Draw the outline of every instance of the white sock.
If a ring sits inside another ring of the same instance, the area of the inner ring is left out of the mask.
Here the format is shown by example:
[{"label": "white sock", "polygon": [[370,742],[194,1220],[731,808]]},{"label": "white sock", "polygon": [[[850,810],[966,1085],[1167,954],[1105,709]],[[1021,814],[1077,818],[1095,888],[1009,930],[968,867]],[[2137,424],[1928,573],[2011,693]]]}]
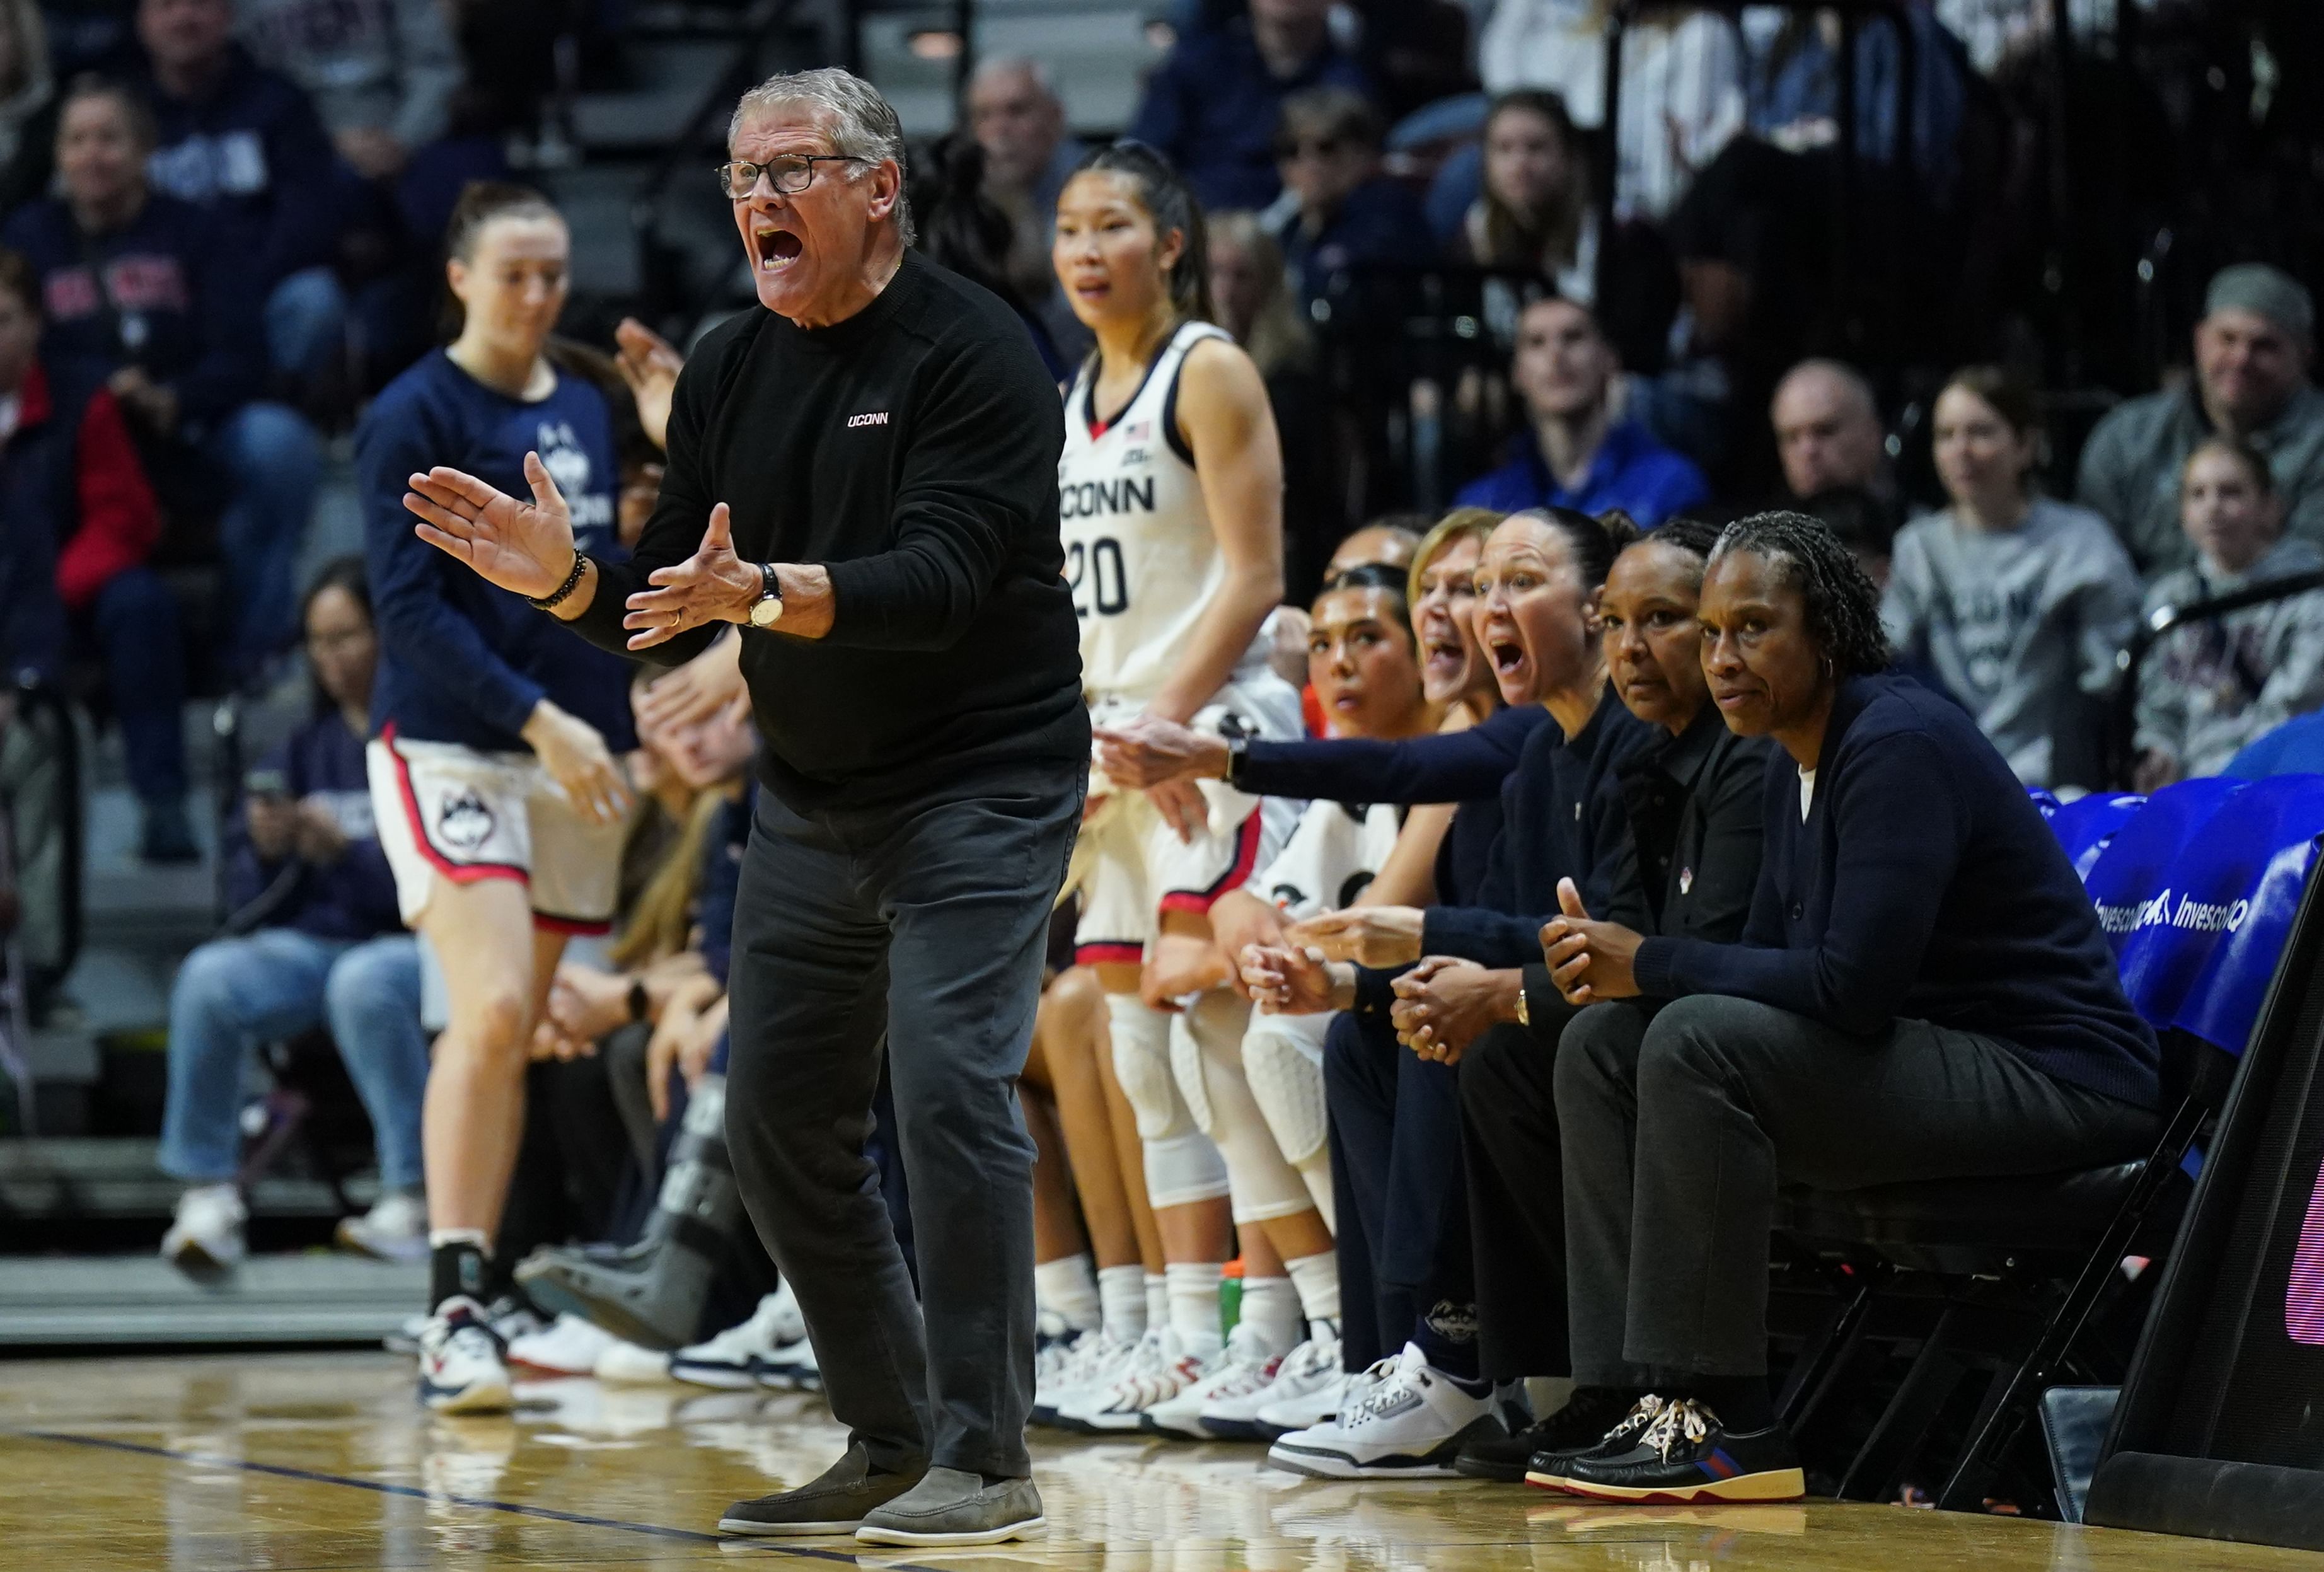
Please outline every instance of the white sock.
[{"label": "white sock", "polygon": [[429,1234],[429,1244],[431,1250],[450,1244],[468,1244],[489,1255],[491,1249],[490,1239],[484,1230],[471,1228],[449,1228],[446,1229],[431,1229]]},{"label": "white sock", "polygon": [[1282,1355],[1304,1339],[1305,1324],[1297,1294],[1289,1278],[1246,1278],[1240,1301],[1240,1320],[1263,1338],[1269,1355]]},{"label": "white sock", "polygon": [[1222,1262],[1170,1262],[1166,1265],[1168,1323],[1183,1351],[1198,1358],[1207,1358],[1222,1347],[1220,1297]]},{"label": "white sock", "polygon": [[1143,1277],[1146,1308],[1145,1331],[1167,1327],[1169,1320],[1169,1303],[1167,1275],[1145,1273]]},{"label": "white sock", "polygon": [[1295,1286],[1302,1312],[1308,1321],[1337,1323],[1342,1314],[1340,1277],[1335,1252],[1328,1251],[1285,1262],[1289,1281]]},{"label": "white sock", "polygon": [[1035,1265],[1037,1304],[1062,1318],[1072,1330],[1078,1332],[1097,1327],[1101,1317],[1099,1292],[1091,1253],[1084,1252]]},{"label": "white sock", "polygon": [[1097,1270],[1097,1290],[1102,1308],[1102,1325],[1109,1338],[1116,1342],[1132,1342],[1141,1336],[1148,1326],[1148,1306],[1147,1279],[1141,1266],[1134,1264]]}]

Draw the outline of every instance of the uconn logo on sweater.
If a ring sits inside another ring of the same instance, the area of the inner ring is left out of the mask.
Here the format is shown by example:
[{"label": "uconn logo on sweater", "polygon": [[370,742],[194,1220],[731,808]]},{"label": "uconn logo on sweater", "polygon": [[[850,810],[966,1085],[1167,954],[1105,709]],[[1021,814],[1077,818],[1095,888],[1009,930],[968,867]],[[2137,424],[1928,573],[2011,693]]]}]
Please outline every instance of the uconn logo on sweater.
[{"label": "uconn logo on sweater", "polygon": [[544,420],[538,424],[535,445],[544,467],[567,501],[575,530],[610,529],[614,523],[614,501],[608,488],[592,488],[594,464],[567,422]]}]

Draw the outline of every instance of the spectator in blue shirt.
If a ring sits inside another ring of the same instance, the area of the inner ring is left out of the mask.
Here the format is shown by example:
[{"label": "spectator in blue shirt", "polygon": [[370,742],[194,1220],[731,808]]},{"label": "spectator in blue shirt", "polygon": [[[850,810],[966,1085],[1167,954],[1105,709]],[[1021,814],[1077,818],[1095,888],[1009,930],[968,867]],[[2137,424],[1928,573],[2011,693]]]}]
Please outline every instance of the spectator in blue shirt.
[{"label": "spectator in blue shirt", "polygon": [[1692,462],[1662,445],[1637,421],[1618,417],[1610,402],[1619,370],[1618,357],[1590,310],[1569,300],[1550,296],[1529,304],[1520,318],[1510,380],[1527,407],[1531,429],[1514,439],[1511,461],[1463,487],[1455,503],[1510,512],[1553,505],[1594,514],[1618,508],[1646,529],[1710,499],[1709,485]]},{"label": "spectator in blue shirt", "polygon": [[1425,265],[1433,260],[1434,241],[1421,201],[1402,185],[1380,173],[1384,125],[1377,110],[1360,95],[1342,87],[1323,86],[1304,90],[1285,100],[1276,153],[1284,186],[1296,203],[1272,230],[1298,283],[1303,305],[1323,296],[1333,273],[1370,263]]},{"label": "spectator in blue shirt", "polygon": [[308,382],[328,374],[333,357],[344,354],[346,304],[333,269],[346,208],[344,179],[329,138],[309,95],[289,78],[262,66],[233,38],[234,0],[140,0],[136,23],[146,62],[136,84],[152,105],[158,133],[148,167],[154,188],[210,212],[242,270],[244,288],[254,287],[262,299],[269,364],[278,375]]},{"label": "spectator in blue shirt", "polygon": [[317,693],[312,716],[248,776],[243,819],[227,841],[229,933],[194,950],[180,970],[171,993],[169,1043],[170,1081],[160,1166],[187,1184],[161,1254],[190,1272],[230,1268],[243,1257],[244,1207],[235,1182],[244,1057],[249,1049],[327,1024],[374,1126],[383,1197],[368,1216],[341,1225],[342,1242],[385,1258],[415,1259],[426,1251],[420,1119],[429,1057],[420,1019],[420,968],[416,939],[402,931],[392,879],[375,829],[364,754],[378,648],[361,559],[348,557],[327,569],[307,596],[302,621]]},{"label": "spectator in blue shirt", "polygon": [[320,479],[322,452],[313,430],[288,407],[258,400],[265,365],[243,254],[224,238],[206,213],[150,189],[145,161],[153,145],[153,120],[142,100],[119,84],[85,80],[69,89],[60,113],[57,155],[61,194],[22,208],[0,231],[0,243],[24,254],[38,277],[43,321],[42,357],[60,374],[102,382],[121,407],[163,511],[165,538],[215,512],[227,575],[224,605],[231,633],[226,664],[236,677],[251,674],[292,639],[297,625],[292,569]]},{"label": "spectator in blue shirt", "polygon": [[1191,27],[1150,77],[1129,134],[1164,152],[1190,181],[1206,208],[1265,208],[1280,190],[1274,147],[1283,103],[1292,93],[1326,84],[1368,95],[1371,86],[1359,64],[1332,39],[1328,25],[1331,0],[1250,0],[1248,16]]}]

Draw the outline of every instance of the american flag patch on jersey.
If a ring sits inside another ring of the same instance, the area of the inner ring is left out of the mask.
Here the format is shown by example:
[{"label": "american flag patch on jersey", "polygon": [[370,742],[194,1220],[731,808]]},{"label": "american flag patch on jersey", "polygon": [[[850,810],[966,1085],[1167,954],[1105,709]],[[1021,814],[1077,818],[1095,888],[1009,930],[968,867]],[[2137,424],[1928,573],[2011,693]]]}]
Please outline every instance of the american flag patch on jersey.
[{"label": "american flag patch on jersey", "polygon": [[1141,420],[1122,428],[1122,434],[1127,441],[1136,443],[1148,441],[1151,439],[1152,424],[1151,420]]}]

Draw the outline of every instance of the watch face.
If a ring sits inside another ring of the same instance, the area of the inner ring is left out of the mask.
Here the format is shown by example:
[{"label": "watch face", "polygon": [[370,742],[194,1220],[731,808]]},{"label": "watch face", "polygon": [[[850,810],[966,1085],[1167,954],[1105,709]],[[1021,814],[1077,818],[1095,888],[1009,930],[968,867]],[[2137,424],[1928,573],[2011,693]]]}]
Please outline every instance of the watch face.
[{"label": "watch face", "polygon": [[755,603],[750,611],[750,620],[754,626],[763,628],[770,626],[779,619],[782,610],[782,602],[779,597],[765,597]]}]

